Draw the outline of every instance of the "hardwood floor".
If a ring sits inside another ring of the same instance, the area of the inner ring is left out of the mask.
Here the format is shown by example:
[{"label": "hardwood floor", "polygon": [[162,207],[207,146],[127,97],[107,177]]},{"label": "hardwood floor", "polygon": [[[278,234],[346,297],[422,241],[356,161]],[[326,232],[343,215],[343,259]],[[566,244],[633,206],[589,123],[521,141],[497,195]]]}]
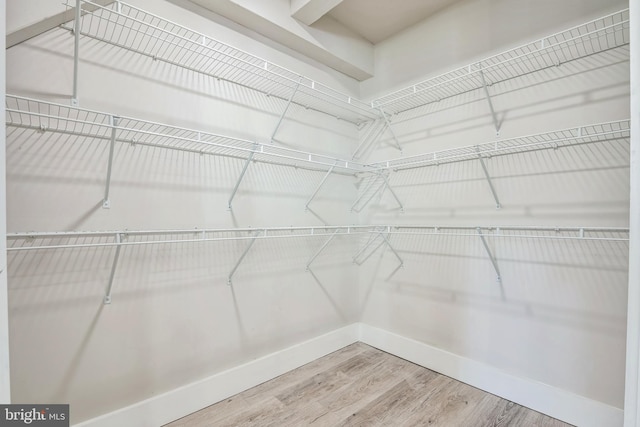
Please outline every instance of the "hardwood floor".
[{"label": "hardwood floor", "polygon": [[283,427],[288,426],[399,426],[490,427],[518,426],[529,427],[565,427],[570,425],[518,405],[361,343],[356,343],[223,401],[171,423],[166,427],[237,426]]}]

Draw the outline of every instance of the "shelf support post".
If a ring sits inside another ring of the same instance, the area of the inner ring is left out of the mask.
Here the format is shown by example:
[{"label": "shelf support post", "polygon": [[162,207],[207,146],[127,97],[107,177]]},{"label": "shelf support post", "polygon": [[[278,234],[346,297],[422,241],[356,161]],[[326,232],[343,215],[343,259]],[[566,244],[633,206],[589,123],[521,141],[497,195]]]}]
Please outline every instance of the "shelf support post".
[{"label": "shelf support post", "polygon": [[306,265],[305,271],[310,271],[310,266],[317,257],[322,253],[332,240],[333,240],[340,230],[341,229],[336,229],[336,230],[326,241],[316,252],[309,260]]},{"label": "shelf support post", "polygon": [[287,101],[286,105],[280,116],[276,126],[271,136],[270,141],[272,144],[274,141],[275,136],[291,104],[294,97],[298,90],[302,80],[302,77],[300,77],[295,87]]},{"label": "shelf support post", "polygon": [[111,303],[111,295],[114,278],[119,258],[121,248],[122,238],[121,233],[116,233],[115,238],[116,244],[117,244],[115,253],[110,274],[109,280],[105,296],[103,300],[103,304],[107,305]]},{"label": "shelf support post", "polygon": [[113,159],[115,142],[118,123],[119,118],[115,116],[110,116],[111,132],[109,154],[107,173],[106,180],[105,188],[105,192],[102,206],[105,210],[110,208],[110,201],[109,197],[110,189],[110,185],[112,170]]},{"label": "shelf support post", "polygon": [[244,259],[259,236],[261,232],[262,231],[257,231],[254,235],[251,241],[246,248],[242,254],[229,274],[227,283],[230,287],[232,284],[232,280],[233,276]]},{"label": "shelf support post", "polygon": [[248,167],[254,156],[258,146],[258,144],[256,143],[253,150],[245,161],[243,168],[239,177],[235,185],[231,195],[228,201],[228,210],[232,210],[232,202],[238,190],[240,184],[248,168]]},{"label": "shelf support post", "polygon": [[383,117],[387,127],[390,131],[395,142],[397,147],[401,154],[403,153],[403,150],[396,135],[386,114],[382,108],[383,107],[378,107],[379,110]]},{"label": "shelf support post", "polygon": [[476,150],[478,153],[478,158],[482,167],[485,177],[489,185],[492,194],[496,204],[496,209],[500,209],[501,208],[501,204],[498,197],[487,168],[483,158],[477,147],[476,146]]},{"label": "shelf support post", "polygon": [[81,4],[81,0],[76,0],[75,13],[75,20],[73,29],[74,33],[74,52],[73,75],[73,91],[71,101],[72,106],[79,106],[78,91],[78,75],[79,55],[80,33]]},{"label": "shelf support post", "polygon": [[494,256],[489,247],[485,237],[480,228],[477,228],[476,230],[480,238],[486,252],[492,264],[497,276],[497,280],[500,285],[501,296],[504,301],[506,299],[504,290],[502,282],[501,274],[498,266],[497,261]]},{"label": "shelf support post", "polygon": [[310,197],[305,204],[305,211],[307,211],[311,202],[315,197],[330,175],[333,171],[337,164],[337,160],[329,169],[321,181],[318,185],[313,193]]},{"label": "shelf support post", "polygon": [[485,77],[481,68],[480,70],[480,74],[483,86],[484,91],[490,110],[492,117],[493,123],[496,131],[496,135],[499,135],[500,128],[494,108],[491,97],[489,93]]}]

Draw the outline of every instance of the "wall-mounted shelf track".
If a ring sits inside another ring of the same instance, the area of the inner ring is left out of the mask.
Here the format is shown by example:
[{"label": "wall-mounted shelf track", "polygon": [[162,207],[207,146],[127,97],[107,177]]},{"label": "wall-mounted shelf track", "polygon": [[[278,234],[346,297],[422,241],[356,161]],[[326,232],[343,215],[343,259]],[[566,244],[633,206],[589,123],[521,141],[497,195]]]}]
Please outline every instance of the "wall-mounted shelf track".
[{"label": "wall-mounted shelf track", "polygon": [[471,91],[484,88],[488,86],[556,66],[585,57],[619,48],[625,49],[625,55],[628,59],[629,33],[629,10],[620,11],[526,44],[404,88],[373,100],[372,107],[381,109],[388,114],[398,114],[428,104]]},{"label": "wall-mounted shelf track", "polygon": [[[106,7],[84,0],[78,2],[83,11],[80,21],[79,34],[144,55],[150,58],[245,87],[304,107],[322,112],[352,123],[357,124],[378,118],[378,113],[366,103],[292,71],[163,18],[123,2],[117,1]],[[75,7],[76,2],[69,2],[66,7]],[[65,27],[71,31],[74,27]]]}]

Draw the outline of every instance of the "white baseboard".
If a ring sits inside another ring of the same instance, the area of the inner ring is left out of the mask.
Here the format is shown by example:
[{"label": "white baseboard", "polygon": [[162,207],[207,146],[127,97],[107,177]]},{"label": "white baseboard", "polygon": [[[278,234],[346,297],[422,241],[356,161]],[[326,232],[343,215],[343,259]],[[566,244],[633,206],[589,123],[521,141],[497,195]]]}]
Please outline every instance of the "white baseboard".
[{"label": "white baseboard", "polygon": [[543,383],[509,374],[494,367],[469,359],[393,333],[360,323],[360,340],[364,343],[488,392],[571,424],[582,427],[623,426],[623,410]]},{"label": "white baseboard", "polygon": [[571,424],[582,427],[623,426],[623,410],[549,385],[513,375],[493,367],[431,346],[421,342],[361,323],[350,325],[212,376],[104,415],[74,425],[74,427],[157,427],[182,417],[269,380],[355,342],[359,341],[514,402]]},{"label": "white baseboard", "polygon": [[359,324],[356,323],[271,354],[196,382],[189,384],[118,410],[74,425],[76,427],[157,427],[175,420],[269,380],[358,341],[359,331]]}]

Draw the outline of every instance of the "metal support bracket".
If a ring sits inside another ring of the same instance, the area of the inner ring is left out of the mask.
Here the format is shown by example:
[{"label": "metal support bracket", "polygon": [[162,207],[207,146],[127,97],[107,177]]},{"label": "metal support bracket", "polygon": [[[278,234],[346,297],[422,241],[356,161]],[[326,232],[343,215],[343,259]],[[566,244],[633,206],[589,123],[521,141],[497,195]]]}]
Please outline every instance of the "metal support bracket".
[{"label": "metal support bracket", "polygon": [[310,197],[305,204],[305,211],[307,211],[311,202],[315,197],[330,175],[333,171],[337,164],[337,162],[335,162],[330,168],[325,175],[321,181],[318,185],[313,193]]},{"label": "metal support bracket", "polygon": [[505,299],[505,294],[502,282],[501,274],[496,260],[489,247],[485,237],[480,228],[477,228],[477,232],[485,249],[490,260],[493,266],[497,276],[497,280],[500,284],[501,295],[503,300]]},{"label": "metal support bracket", "polygon": [[112,170],[113,159],[117,128],[119,118],[115,116],[111,116],[110,119],[111,131],[110,144],[108,164],[106,180],[105,188],[105,192],[103,200],[102,208],[106,209],[110,209],[110,198],[109,200],[110,185]]},{"label": "metal support bracket", "polygon": [[305,271],[310,271],[310,266],[313,262],[325,249],[334,238],[339,233],[340,229],[337,229],[327,240],[316,252],[309,260],[306,265]]},{"label": "metal support bracket", "polygon": [[259,145],[258,143],[254,143],[254,150],[250,154],[246,160],[240,175],[235,185],[231,195],[228,201],[228,210],[232,210],[232,202],[236,194],[240,184],[247,170],[249,165],[253,158],[256,152]]},{"label": "metal support bracket", "polygon": [[498,136],[500,131],[500,126],[498,122],[496,112],[495,112],[491,97],[489,93],[487,83],[481,68],[480,74],[485,94],[490,110],[492,117],[493,122],[496,132],[496,136]]},{"label": "metal support bracket", "polygon": [[[383,245],[385,244],[389,247],[400,263],[400,267],[404,268],[404,263],[402,259],[397,252],[393,247],[386,236],[384,235],[384,231],[378,231],[376,236],[374,239],[370,239],[353,257],[353,262],[359,266],[363,264]],[[377,246],[371,251],[358,263],[358,257],[362,254],[378,240],[378,238],[382,238],[381,239]],[[387,227],[387,232],[390,232],[389,227]]]},{"label": "metal support bracket", "polygon": [[79,55],[80,33],[81,4],[81,0],[76,0],[75,15],[75,20],[73,29],[74,37],[74,52],[73,75],[73,91],[71,101],[72,106],[79,106],[78,91],[78,73]]},{"label": "metal support bracket", "polygon": [[397,147],[401,154],[403,153],[403,150],[396,135],[386,114],[381,107],[377,107],[382,115],[387,126],[387,127],[392,135]]},{"label": "metal support bracket", "polygon": [[500,209],[501,208],[501,204],[498,197],[487,168],[483,158],[480,152],[479,151],[478,147],[476,147],[476,151],[478,152],[478,157],[484,173],[486,179],[489,185],[492,194],[496,204],[496,209]]},{"label": "metal support bracket", "polygon": [[354,211],[359,213],[380,190],[384,183],[383,183],[376,189],[359,210],[355,210],[356,207],[373,186],[373,185],[379,181],[379,174],[376,174],[376,178],[369,181],[365,188],[361,191],[359,195],[351,206],[350,211]]},{"label": "metal support bracket", "polygon": [[[380,236],[384,239],[384,241],[399,261],[400,263],[400,267],[404,268],[404,262],[395,249],[391,244],[388,239],[389,238],[382,233],[384,232],[379,232]],[[388,232],[390,231],[388,228]]]},{"label": "metal support bracket", "polygon": [[294,97],[298,90],[302,80],[302,77],[300,77],[293,91],[287,101],[287,103],[284,109],[281,114],[277,124],[272,134],[270,140],[272,144],[274,141],[275,136],[291,104]]},{"label": "metal support bracket", "polygon": [[102,302],[106,305],[111,303],[111,294],[114,278],[121,249],[122,237],[120,233],[115,234],[116,245],[117,244],[115,253],[110,274],[109,280],[105,296]]},{"label": "metal support bracket", "polygon": [[404,207],[402,203],[397,195],[389,183],[388,179],[387,178],[384,174],[385,173],[380,173],[380,174],[383,179],[386,186],[389,190],[400,207],[401,212],[405,213],[404,212]]},{"label": "metal support bracket", "polygon": [[364,133],[358,145],[351,155],[351,159],[356,159],[360,157],[360,152],[366,149],[377,140],[380,135],[384,130],[386,126],[383,120],[375,119],[370,125]]},{"label": "metal support bracket", "polygon": [[253,239],[251,241],[248,245],[245,250],[242,254],[229,274],[227,283],[230,287],[232,284],[232,280],[233,276],[244,259],[259,236],[262,231],[257,231],[254,235]]}]

